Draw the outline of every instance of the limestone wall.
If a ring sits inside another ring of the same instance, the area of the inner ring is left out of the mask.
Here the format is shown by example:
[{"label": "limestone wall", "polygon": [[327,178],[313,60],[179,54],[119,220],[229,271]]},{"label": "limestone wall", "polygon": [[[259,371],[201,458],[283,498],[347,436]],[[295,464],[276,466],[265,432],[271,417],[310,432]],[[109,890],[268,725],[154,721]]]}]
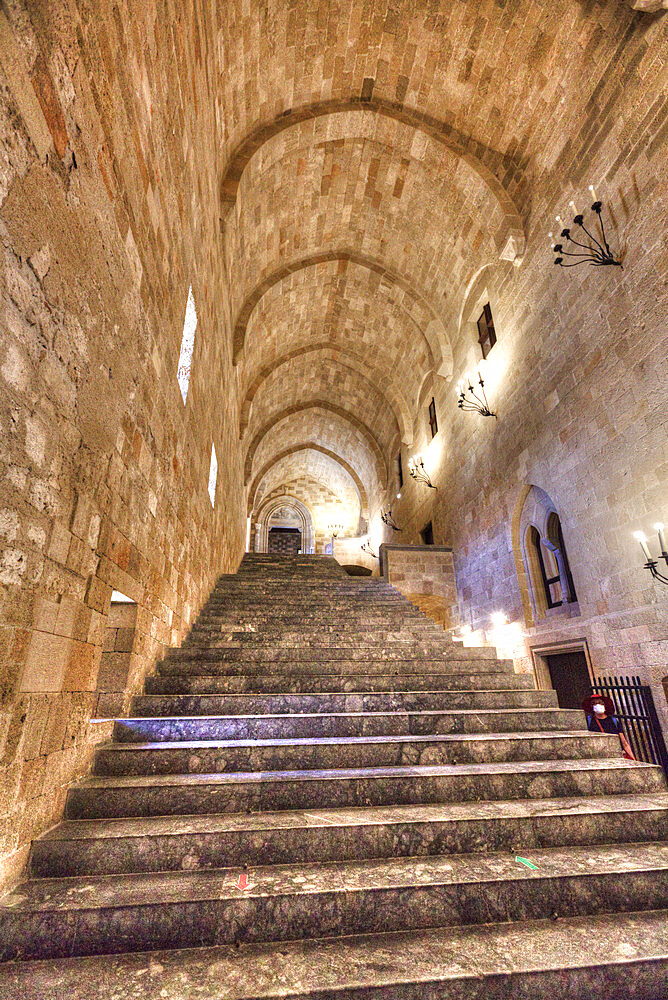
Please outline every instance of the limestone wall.
[{"label": "limestone wall", "polygon": [[[0,878],[12,880],[24,862],[31,838],[60,818],[67,784],[88,770],[94,743],[108,735],[109,725],[91,724],[112,588],[136,600],[142,647],[131,682],[136,688],[164,645],[178,644],[219,572],[234,570],[242,552],[245,519],[234,415],[236,402],[226,331],[226,277],[220,254],[216,146],[218,108],[201,52],[214,49],[215,16],[196,26],[190,4],[167,15],[162,6],[143,4],[132,10],[47,2],[0,10],[0,237],[2,244],[0,367]],[[188,287],[192,285],[199,319],[186,407],[176,377]],[[212,442],[219,460],[216,508],[212,509],[207,489]]]},{"label": "limestone wall", "polygon": [[380,571],[382,576],[435,621],[447,629],[457,624],[459,620],[452,550],[442,546],[406,546],[399,543],[391,543],[380,546]]}]

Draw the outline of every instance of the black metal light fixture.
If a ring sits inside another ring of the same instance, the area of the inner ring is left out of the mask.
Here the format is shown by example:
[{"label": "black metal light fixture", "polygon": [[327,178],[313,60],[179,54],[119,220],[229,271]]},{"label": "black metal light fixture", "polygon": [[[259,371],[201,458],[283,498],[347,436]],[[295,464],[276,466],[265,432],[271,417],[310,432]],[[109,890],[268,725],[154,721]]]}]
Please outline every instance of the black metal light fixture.
[{"label": "black metal light fixture", "polygon": [[437,490],[437,487],[432,483],[428,474],[425,470],[424,463],[421,455],[419,454],[410,458],[408,463],[410,476],[415,480],[424,484],[429,488]]},{"label": "black metal light fixture", "polygon": [[[554,234],[550,233],[550,242],[555,255],[554,263],[563,267],[573,267],[583,263],[587,263],[593,266],[623,266],[621,261],[617,260],[607,241],[602,216],[602,202],[597,199],[594,187],[590,185],[589,190],[594,200],[590,210],[598,216],[598,224],[600,231],[600,240],[584,225],[584,215],[578,212],[573,200],[569,203],[574,214],[572,225],[579,227],[589,240],[588,244],[571,237],[571,229],[560,216],[556,216],[556,220],[561,226],[560,238],[567,241],[567,245],[581,248],[581,252],[573,252],[564,249],[564,244],[560,242],[555,244],[552,239]],[[571,263],[564,263],[564,257],[577,258]]]},{"label": "black metal light fixture", "polygon": [[638,540],[646,560],[644,567],[649,570],[653,578],[663,583],[668,585],[668,577],[659,572],[658,567],[659,559],[663,559],[668,567],[668,553],[664,531],[664,524],[658,523],[653,526],[657,532],[658,536],[661,553],[658,559],[654,559],[648,545],[646,535],[641,531],[634,532],[634,537]]},{"label": "black metal light fixture", "polygon": [[395,531],[402,531],[403,529],[399,528],[393,519],[391,509],[387,509],[389,510],[381,512],[381,521]]},{"label": "black metal light fixture", "polygon": [[492,417],[497,418],[497,414],[490,409],[486,396],[482,371],[484,359],[478,365],[477,372],[479,389],[473,385],[473,380],[470,374],[466,374],[456,387],[459,408],[466,411],[476,412],[484,417]]},{"label": "black metal light fixture", "polygon": [[328,527],[329,534],[334,538],[337,538],[339,534],[343,529],[343,525],[339,524],[333,524],[335,525],[330,524]]},{"label": "black metal light fixture", "polygon": [[377,554],[373,552],[373,551],[369,542],[364,542],[361,546],[361,550],[370,555],[372,558],[377,559],[379,558]]}]

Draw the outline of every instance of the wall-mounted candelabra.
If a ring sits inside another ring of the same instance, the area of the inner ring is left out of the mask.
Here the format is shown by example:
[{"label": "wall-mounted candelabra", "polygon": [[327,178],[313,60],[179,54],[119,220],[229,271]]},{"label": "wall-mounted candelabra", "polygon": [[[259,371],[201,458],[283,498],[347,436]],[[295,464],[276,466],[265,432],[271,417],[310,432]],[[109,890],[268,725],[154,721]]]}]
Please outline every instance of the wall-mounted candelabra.
[{"label": "wall-mounted candelabra", "polygon": [[329,524],[328,527],[328,531],[332,538],[337,538],[339,534],[343,529],[343,525],[339,524]]},{"label": "wall-mounted candelabra", "polygon": [[387,509],[389,510],[381,512],[381,520],[394,531],[402,531],[403,529],[399,528],[393,519],[391,509]]},{"label": "wall-mounted candelabra", "polygon": [[437,490],[437,487],[432,483],[428,474],[425,470],[424,463],[421,455],[419,454],[410,458],[408,463],[410,476],[416,481],[424,484],[429,488]]},{"label": "wall-mounted candelabra", "polygon": [[668,551],[666,545],[666,539],[664,531],[664,524],[658,523],[653,526],[658,535],[660,550],[661,553],[658,559],[654,559],[651,551],[648,545],[647,536],[641,531],[634,532],[634,537],[638,540],[646,560],[644,567],[649,570],[653,578],[665,584],[668,584],[668,576],[663,575],[658,569],[659,559],[663,559],[668,567]]},{"label": "wall-mounted candelabra", "polygon": [[[591,210],[598,218],[598,225],[600,232],[600,240],[584,225],[584,215],[578,211],[573,200],[569,203],[574,214],[572,225],[577,226],[588,239],[589,243],[582,242],[571,235],[571,228],[559,214],[555,218],[561,227],[560,238],[566,241],[567,246],[580,248],[580,252],[565,249],[562,242],[554,243],[553,233],[549,233],[550,243],[555,254],[554,263],[563,267],[573,267],[585,263],[595,266],[623,266],[611,250],[606,237],[602,214],[602,202],[597,199],[594,187],[590,185],[589,190],[593,199]],[[575,258],[571,263],[564,263],[564,257]]]},{"label": "wall-mounted candelabra", "polygon": [[364,542],[361,546],[361,550],[366,553],[370,555],[372,558],[377,559],[379,558],[377,554],[373,551],[369,542]]},{"label": "wall-mounted candelabra", "polygon": [[490,409],[485,393],[481,362],[477,370],[478,383],[479,387],[474,387],[471,375],[466,374],[456,387],[459,408],[466,411],[476,412],[485,417],[493,417],[497,418],[497,414]]}]

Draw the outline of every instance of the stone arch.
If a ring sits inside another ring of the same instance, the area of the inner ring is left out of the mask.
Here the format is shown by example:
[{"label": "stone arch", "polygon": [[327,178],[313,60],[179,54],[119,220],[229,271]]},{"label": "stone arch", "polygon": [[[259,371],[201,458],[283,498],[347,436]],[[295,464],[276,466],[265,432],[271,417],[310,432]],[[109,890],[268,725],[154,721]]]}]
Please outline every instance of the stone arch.
[{"label": "stone arch", "polygon": [[560,518],[554,502],[544,490],[534,485],[527,485],[522,491],[513,516],[512,533],[513,549],[526,622],[528,626],[534,625],[537,620],[544,618],[550,607],[550,589],[547,580],[558,579],[560,603],[573,604],[576,600],[575,591],[562,532]]},{"label": "stone arch", "polygon": [[385,400],[396,418],[402,442],[408,446],[412,445],[412,419],[410,410],[405,400],[386,383],[383,385],[385,375],[359,355],[342,349],[329,341],[300,347],[284,355],[258,372],[250,384],[242,401],[239,416],[239,433],[240,439],[247,428],[254,398],[262,383],[283,365],[296,358],[315,353],[321,353],[328,356],[328,360],[345,359],[339,364],[354,371],[370,381]]},{"label": "stone arch", "polygon": [[256,521],[255,552],[268,552],[268,540],[269,522],[274,513],[283,507],[287,507],[295,512],[299,521],[302,540],[302,552],[311,553],[315,551],[314,539],[315,540],[313,513],[305,502],[295,497],[286,494],[282,496],[270,498],[259,509]]},{"label": "stone arch", "polygon": [[[277,116],[271,121],[258,126],[245,138],[231,155],[221,183],[221,203],[229,210],[235,203],[242,175],[251,158],[267,142],[281,132],[307,120],[349,111],[361,111],[384,117],[408,126],[436,141],[460,158],[477,174],[490,191],[500,206],[504,219],[505,240],[501,250],[501,258],[514,260],[524,253],[526,242],[523,222],[512,198],[494,171],[479,156],[480,144],[445,122],[417,109],[379,98],[335,99],[304,105]],[[491,149],[482,150],[504,174],[514,174],[518,168],[511,157],[502,155]]]},{"label": "stone arch", "polygon": [[329,261],[348,261],[375,272],[388,279],[399,287],[425,312],[431,317],[425,327],[420,329],[428,343],[437,373],[447,378],[451,377],[453,366],[452,348],[443,323],[428,300],[419,292],[415,290],[407,279],[397,272],[384,266],[381,262],[352,250],[342,249],[316,253],[284,265],[275,270],[257,285],[246,298],[238,312],[233,328],[233,364],[237,364],[244,346],[249,318],[258,302],[268,290],[290,274],[308,267]]},{"label": "stone arch", "polygon": [[328,411],[335,414],[358,430],[366,441],[376,461],[379,483],[386,483],[388,476],[387,463],[379,444],[369,427],[346,410],[326,400],[313,400],[288,407],[273,416],[258,430],[247,448],[244,463],[244,482],[247,484],[251,474],[254,455],[261,441],[273,426],[291,415],[311,409],[318,409]]},{"label": "stone arch", "polygon": [[322,453],[336,462],[349,474],[357,489],[360,501],[360,515],[368,520],[369,513],[368,494],[359,476],[353,467],[340,456],[321,445],[314,442],[305,442],[288,448],[274,456],[262,467],[254,477],[248,492],[247,512],[250,517],[254,508],[257,490],[262,480],[275,464],[285,457],[303,450],[313,450]]}]

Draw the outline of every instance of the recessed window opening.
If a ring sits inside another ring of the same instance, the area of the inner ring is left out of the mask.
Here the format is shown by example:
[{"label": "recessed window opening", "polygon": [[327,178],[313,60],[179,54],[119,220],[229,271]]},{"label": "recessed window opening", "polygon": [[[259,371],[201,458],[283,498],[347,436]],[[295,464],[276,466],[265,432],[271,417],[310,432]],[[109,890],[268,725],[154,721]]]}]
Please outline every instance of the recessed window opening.
[{"label": "recessed window opening", "polygon": [[399,489],[403,488],[403,477],[402,456],[400,450],[397,456],[397,476]]},{"label": "recessed window opening", "polygon": [[128,603],[132,604],[136,603],[133,599],[127,596],[121,592],[113,589],[111,599],[111,603]]},{"label": "recessed window opening", "polygon": [[212,443],[210,466],[208,486],[208,490],[212,507],[215,507],[215,497],[216,491],[218,466],[215,448]]},{"label": "recessed window opening", "polygon": [[479,342],[481,349],[483,358],[486,358],[497,340],[490,304],[488,302],[484,307],[482,313],[477,321],[477,325],[479,334]]},{"label": "recessed window opening", "polygon": [[435,401],[433,397],[432,398],[428,410],[429,424],[432,439],[438,432],[438,428],[436,412]]},{"label": "recessed window opening", "polygon": [[181,392],[184,406],[186,403],[190,378],[195,336],[198,321],[192,289],[190,285],[188,295],[177,374],[177,379]]},{"label": "recessed window opening", "polygon": [[433,526],[431,520],[422,530],[420,533],[423,545],[434,545]]}]

